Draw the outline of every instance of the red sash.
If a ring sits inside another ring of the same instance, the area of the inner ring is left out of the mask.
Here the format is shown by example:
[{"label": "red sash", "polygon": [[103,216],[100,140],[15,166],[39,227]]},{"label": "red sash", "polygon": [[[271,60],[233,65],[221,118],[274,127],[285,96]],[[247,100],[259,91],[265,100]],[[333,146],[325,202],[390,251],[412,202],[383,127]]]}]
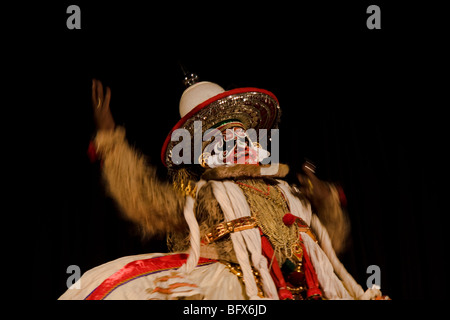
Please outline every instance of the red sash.
[{"label": "red sash", "polygon": [[[110,276],[106,279],[87,296],[84,300],[103,300],[117,288],[129,282],[139,278],[171,269],[175,269],[181,267],[186,261],[189,255],[187,254],[173,254],[152,258],[132,261]],[[197,266],[210,264],[218,261],[212,259],[200,258]]]}]

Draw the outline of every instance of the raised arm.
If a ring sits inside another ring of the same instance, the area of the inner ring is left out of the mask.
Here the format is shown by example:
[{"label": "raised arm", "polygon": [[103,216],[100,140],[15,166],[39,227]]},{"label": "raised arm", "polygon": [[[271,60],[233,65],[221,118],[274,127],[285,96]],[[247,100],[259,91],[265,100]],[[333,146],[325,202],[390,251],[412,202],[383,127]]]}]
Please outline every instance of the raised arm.
[{"label": "raised arm", "polygon": [[187,228],[183,213],[185,197],[174,189],[170,183],[158,179],[156,175],[156,169],[147,162],[145,157],[127,143],[124,128],[115,125],[110,109],[111,90],[107,87],[105,96],[101,82],[93,79],[92,94],[92,103],[94,111],[94,117],[97,128],[97,132],[94,142],[96,154],[102,161],[102,172],[108,191],[126,217],[140,226],[145,235],[152,236],[180,229]]},{"label": "raised arm", "polygon": [[338,254],[343,252],[345,248],[350,229],[350,224],[347,214],[341,205],[341,200],[337,188],[332,184],[322,181],[315,176],[315,169],[313,165],[307,162],[302,166],[303,174],[298,174],[297,176],[302,186],[301,189],[302,193],[309,199],[315,212],[319,218],[322,224],[327,230],[333,247],[336,253]]}]

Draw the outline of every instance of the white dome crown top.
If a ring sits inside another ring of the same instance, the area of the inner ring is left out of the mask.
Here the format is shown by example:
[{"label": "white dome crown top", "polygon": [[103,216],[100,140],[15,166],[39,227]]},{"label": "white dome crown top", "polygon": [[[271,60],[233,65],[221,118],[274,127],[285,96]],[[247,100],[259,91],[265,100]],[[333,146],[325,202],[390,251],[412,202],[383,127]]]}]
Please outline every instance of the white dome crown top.
[{"label": "white dome crown top", "polygon": [[179,106],[179,110],[181,118],[182,118],[197,106],[203,102],[225,91],[222,87],[214,83],[206,81],[202,81],[194,84],[190,86],[184,91],[180,100]]}]

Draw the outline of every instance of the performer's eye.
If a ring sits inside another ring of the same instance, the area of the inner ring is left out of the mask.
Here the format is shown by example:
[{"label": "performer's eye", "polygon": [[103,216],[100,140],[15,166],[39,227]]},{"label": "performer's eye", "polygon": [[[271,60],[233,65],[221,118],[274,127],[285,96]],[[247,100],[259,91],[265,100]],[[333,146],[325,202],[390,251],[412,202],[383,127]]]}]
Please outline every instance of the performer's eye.
[{"label": "performer's eye", "polygon": [[242,138],[246,136],[246,132],[241,128],[236,128],[235,131],[234,130],[236,136],[240,138]]},{"label": "performer's eye", "polygon": [[229,141],[233,139],[234,137],[234,131],[229,129],[227,129],[224,134],[224,139],[225,141]]}]

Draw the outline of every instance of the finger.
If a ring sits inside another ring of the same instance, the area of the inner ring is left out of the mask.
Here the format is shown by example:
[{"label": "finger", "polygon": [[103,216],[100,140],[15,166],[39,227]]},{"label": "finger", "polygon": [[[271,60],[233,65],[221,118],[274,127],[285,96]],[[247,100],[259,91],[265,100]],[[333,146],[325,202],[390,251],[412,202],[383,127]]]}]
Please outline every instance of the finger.
[{"label": "finger", "polygon": [[[104,97],[103,86],[101,81],[97,80],[97,99],[100,99],[100,104],[104,101]],[[99,103],[98,100],[97,103]]]},{"label": "finger", "polygon": [[109,107],[111,95],[111,89],[108,87],[106,87],[106,94],[103,104],[103,106],[105,110],[109,110]]},{"label": "finger", "polygon": [[96,79],[93,79],[92,82],[92,105],[95,110],[96,108],[98,99],[97,98],[97,93],[96,89],[97,91]]},{"label": "finger", "polygon": [[309,161],[305,161],[302,166],[303,171],[304,170],[307,170],[315,174],[316,170],[316,166],[311,162]]},{"label": "finger", "polygon": [[318,179],[315,174],[315,166],[308,162],[307,162],[302,165],[302,169],[303,171],[306,175],[309,178],[314,182],[316,182]]}]

